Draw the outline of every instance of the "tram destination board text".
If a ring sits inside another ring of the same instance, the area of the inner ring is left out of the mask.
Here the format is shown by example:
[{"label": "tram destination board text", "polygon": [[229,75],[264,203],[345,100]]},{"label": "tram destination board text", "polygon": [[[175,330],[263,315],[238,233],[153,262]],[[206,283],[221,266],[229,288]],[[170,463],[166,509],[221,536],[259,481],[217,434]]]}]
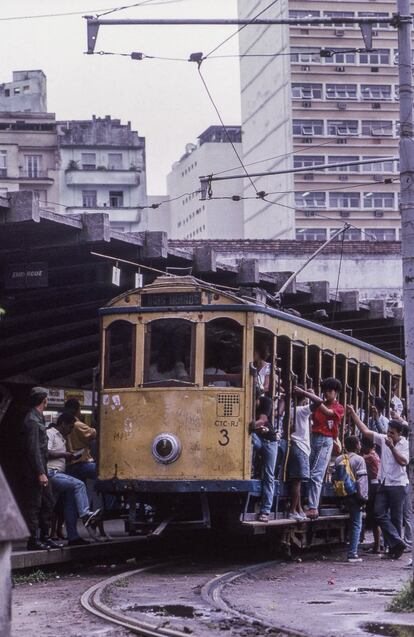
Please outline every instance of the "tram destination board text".
[{"label": "tram destination board text", "polygon": [[170,293],[148,294],[143,294],[141,302],[143,307],[156,307],[201,305],[201,292],[184,292],[182,293]]}]

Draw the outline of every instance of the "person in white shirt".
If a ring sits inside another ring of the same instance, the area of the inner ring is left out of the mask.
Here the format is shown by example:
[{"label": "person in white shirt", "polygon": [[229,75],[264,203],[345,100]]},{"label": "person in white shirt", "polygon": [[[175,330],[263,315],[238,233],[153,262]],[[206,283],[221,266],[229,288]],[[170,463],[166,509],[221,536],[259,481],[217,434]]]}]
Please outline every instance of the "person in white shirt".
[{"label": "person in white shirt", "polygon": [[399,396],[397,394],[398,389],[398,385],[399,384],[395,383],[392,385],[391,392],[391,398],[390,405],[392,410],[396,412],[398,416],[401,416],[403,412],[404,408],[403,403]]},{"label": "person in white shirt", "polygon": [[309,459],[311,450],[310,441],[310,422],[311,408],[308,399],[302,395],[303,388],[299,386],[295,386],[293,391],[298,398],[297,406],[291,408],[291,421],[292,425],[290,439],[290,444],[287,468],[288,478],[290,485],[291,502],[289,513],[289,519],[300,521],[306,521],[307,517],[302,507],[301,496],[301,483],[309,480],[310,476],[310,468]]},{"label": "person in white shirt", "polygon": [[69,546],[86,543],[80,537],[76,528],[76,522],[79,516],[86,528],[93,528],[99,518],[100,510],[90,511],[89,502],[85,482],[66,474],[66,460],[72,460],[76,457],[67,451],[65,435],[66,436],[72,431],[75,420],[74,416],[68,413],[64,413],[59,416],[55,425],[47,429],[48,445],[48,460],[47,464],[48,476],[55,496],[64,496],[64,513]]},{"label": "person in white shirt", "polygon": [[398,421],[390,420],[387,434],[379,434],[369,429],[358,417],[353,407],[348,405],[348,411],[352,419],[364,437],[374,442],[381,450],[381,462],[378,474],[378,480],[379,484],[376,496],[375,507],[375,517],[381,528],[385,541],[390,548],[388,556],[394,559],[399,559],[405,550],[406,546],[402,538],[403,507],[408,479],[406,468],[409,461],[409,451],[408,440],[402,436],[403,425]]}]

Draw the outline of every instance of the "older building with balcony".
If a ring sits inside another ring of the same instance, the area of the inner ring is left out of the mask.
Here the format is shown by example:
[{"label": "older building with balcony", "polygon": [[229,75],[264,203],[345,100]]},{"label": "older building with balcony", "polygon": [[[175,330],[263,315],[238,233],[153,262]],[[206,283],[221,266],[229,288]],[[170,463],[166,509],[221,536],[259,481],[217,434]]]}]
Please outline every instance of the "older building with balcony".
[{"label": "older building with balcony", "polygon": [[[240,32],[240,53],[248,56],[241,58],[243,149],[245,164],[255,162],[255,167],[265,171],[295,168],[310,169],[296,174],[263,177],[256,181],[256,187],[271,194],[258,212],[256,201],[245,201],[245,236],[252,238],[287,238],[293,234],[299,240],[325,240],[348,220],[353,226],[345,235],[346,240],[395,240],[399,238],[398,163],[387,159],[376,164],[374,160],[398,156],[398,110],[397,32],[387,23],[374,23],[372,52],[366,52],[359,25],[338,22],[334,25],[309,24],[264,27],[254,26]],[[391,17],[396,5],[391,1],[322,0],[281,0],[261,17],[326,18]],[[239,0],[239,17],[252,17],[268,4],[265,0],[253,3],[246,0]],[[364,165],[333,166],[342,163],[350,164],[366,160]],[[333,164],[331,169],[318,169],[322,164]],[[251,194],[251,186],[246,179],[245,190]]]},{"label": "older building with balcony", "polygon": [[138,132],[131,130],[131,124],[121,124],[120,120],[109,117],[100,118],[94,117],[90,120],[59,122],[59,145],[61,166],[60,177],[60,202],[66,207],[66,211],[74,213],[85,212],[100,212],[105,211],[109,213],[112,228],[122,231],[137,231],[140,226],[142,213],[140,207],[147,204],[145,156],[145,138],[138,136]]},{"label": "older building with balcony", "polygon": [[59,164],[55,115],[51,113],[17,112],[0,112],[0,194],[4,196],[9,192],[22,191],[32,191],[38,200],[40,208],[59,212]]}]

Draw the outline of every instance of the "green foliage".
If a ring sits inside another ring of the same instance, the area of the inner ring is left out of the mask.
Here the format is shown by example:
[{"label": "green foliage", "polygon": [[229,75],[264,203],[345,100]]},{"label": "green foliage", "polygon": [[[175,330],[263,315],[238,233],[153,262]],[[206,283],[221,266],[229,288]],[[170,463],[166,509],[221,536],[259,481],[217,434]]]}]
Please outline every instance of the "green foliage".
[{"label": "green foliage", "polygon": [[414,612],[414,585],[412,581],[409,581],[397,595],[396,595],[388,606],[387,610],[391,612]]},{"label": "green foliage", "polygon": [[57,576],[56,572],[45,572],[39,569],[26,574],[16,574],[12,576],[12,580],[14,585],[27,584],[31,585],[47,581],[51,579],[55,579]]}]

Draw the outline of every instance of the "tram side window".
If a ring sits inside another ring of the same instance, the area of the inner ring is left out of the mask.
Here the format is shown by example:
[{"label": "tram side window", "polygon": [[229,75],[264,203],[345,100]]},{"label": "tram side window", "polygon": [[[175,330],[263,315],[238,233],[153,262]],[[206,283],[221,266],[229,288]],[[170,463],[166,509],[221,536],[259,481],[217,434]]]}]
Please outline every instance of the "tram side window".
[{"label": "tram side window", "polygon": [[152,386],[161,386],[176,385],[194,382],[193,340],[194,324],[184,319],[159,319],[151,322],[147,327],[145,364],[144,377],[146,383]]},{"label": "tram side window", "polygon": [[134,387],[135,363],[135,334],[136,326],[128,322],[120,320],[112,323],[106,330],[106,350],[105,373],[105,387]]},{"label": "tram side window", "polygon": [[205,333],[205,358],[204,381],[204,386],[225,387],[242,387],[243,341],[243,327],[231,319],[223,318],[212,320],[206,324]]}]

